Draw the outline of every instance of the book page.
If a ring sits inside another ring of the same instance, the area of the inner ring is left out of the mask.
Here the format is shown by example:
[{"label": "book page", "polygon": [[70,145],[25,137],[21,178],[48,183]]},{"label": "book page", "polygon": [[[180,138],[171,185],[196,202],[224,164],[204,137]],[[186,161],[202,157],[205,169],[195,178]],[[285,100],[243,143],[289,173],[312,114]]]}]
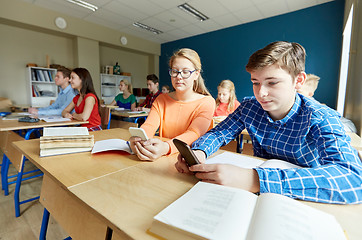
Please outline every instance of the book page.
[{"label": "book page", "polygon": [[125,151],[129,153],[132,153],[128,141],[126,141],[122,139],[107,139],[109,140],[104,140],[95,142],[95,143],[92,150],[92,154],[105,151],[116,150],[120,150]]},{"label": "book page", "polygon": [[70,119],[68,118],[64,118],[61,116],[45,116],[43,117],[43,116],[38,118],[41,120],[42,120],[46,122],[57,122],[70,121]]},{"label": "book page", "polygon": [[249,231],[247,239],[257,240],[270,239],[287,240],[291,239],[296,240],[317,240],[321,239],[336,240],[341,240],[346,238],[341,227],[334,217],[331,215],[314,208],[306,205],[301,202],[282,195],[270,193],[266,193],[259,196],[255,209],[253,219]]},{"label": "book page", "polygon": [[238,154],[230,152],[225,152],[223,153],[215,156],[206,160],[205,164],[229,164],[244,168],[250,169],[255,168],[262,164],[264,161],[253,157],[249,157],[245,155]]},{"label": "book page", "polygon": [[50,128],[44,128],[43,135],[44,136],[68,136],[85,135],[89,135],[89,133],[87,127],[48,127]]},{"label": "book page", "polygon": [[202,182],[198,182],[193,188],[154,217],[156,220],[191,233],[201,236],[208,239],[222,239],[235,240],[245,239],[249,225],[254,209],[256,202],[257,196],[247,191],[240,189]]},{"label": "book page", "polygon": [[258,159],[253,157],[235,153],[229,152],[225,152],[223,153],[215,156],[206,160],[206,164],[229,164],[244,168],[251,169],[259,167],[266,168],[277,168],[281,169],[298,168],[303,168],[299,166],[288,162],[283,160],[275,159],[264,160]]}]

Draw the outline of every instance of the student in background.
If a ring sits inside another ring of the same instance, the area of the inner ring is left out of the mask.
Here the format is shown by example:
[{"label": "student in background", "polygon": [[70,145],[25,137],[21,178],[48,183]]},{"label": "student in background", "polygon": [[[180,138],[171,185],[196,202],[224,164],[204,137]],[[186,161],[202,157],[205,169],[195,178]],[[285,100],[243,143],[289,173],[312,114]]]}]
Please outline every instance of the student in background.
[{"label": "student in background", "polygon": [[240,106],[222,122],[193,143],[193,149],[199,160],[203,163],[212,154],[232,140],[246,128],[252,140],[254,155],[267,159],[277,158],[298,165],[303,168],[282,169],[276,168],[261,168],[247,169],[225,164],[201,164],[187,167],[180,155],[175,165],[178,171],[191,174],[193,172],[197,178],[207,182],[237,187],[253,192],[267,193],[268,192],[280,194],[301,200],[340,204],[362,203],[362,164],[355,149],[350,146],[350,138],[346,135],[338,113],[334,110],[296,92],[304,84],[306,77],[305,70],[305,50],[300,44],[280,41],[270,44],[254,53],[249,59],[246,69],[250,74],[255,97],[247,97],[242,100]]},{"label": "student in background", "polygon": [[144,141],[137,137],[130,138],[130,144],[133,151],[141,160],[153,160],[165,155],[173,153],[177,151],[171,140],[165,142],[157,138],[153,138],[158,128],[159,130],[159,136],[171,139],[176,138],[190,144],[206,132],[210,128],[215,107],[215,101],[206,88],[201,73],[201,62],[199,56],[194,50],[184,48],[175,52],[169,61],[171,81],[175,91],[167,94],[161,94],[154,102],[146,122],[140,127],[144,129],[150,140]]},{"label": "student in background", "polygon": [[170,87],[168,85],[164,85],[163,87],[162,85],[162,93],[169,93],[170,91]]},{"label": "student in background", "polygon": [[150,93],[147,95],[145,101],[139,105],[138,110],[142,110],[144,108],[148,108],[149,110],[152,106],[152,104],[157,97],[163,92],[159,91],[159,81],[158,77],[154,74],[151,74],[147,76],[147,88],[148,88]]},{"label": "student in background", "polygon": [[214,116],[227,116],[231,113],[235,111],[235,110],[240,104],[237,100],[235,92],[235,88],[233,82],[229,80],[223,80],[219,85],[217,89],[218,89],[218,96],[216,100],[216,108],[214,114]]},{"label": "student in background", "polygon": [[[305,83],[302,87],[297,90],[297,92],[311,98],[315,100],[313,96],[317,88],[319,83],[320,77],[317,76],[313,74],[307,74],[307,77]],[[347,118],[341,117],[341,121],[343,125],[346,132],[352,132],[356,133],[358,131],[357,130],[353,122]]]},{"label": "student in background", "polygon": [[132,110],[132,111],[136,110],[136,98],[133,94],[133,91],[132,84],[127,81],[127,80],[124,79],[120,81],[120,85],[119,88],[122,93],[118,94],[115,98],[110,105],[114,106],[117,105],[121,108],[128,109]]},{"label": "student in background", "polygon": [[[90,74],[88,70],[84,68],[75,68],[72,72],[70,81],[72,88],[78,90],[79,94],[74,97],[72,102],[63,110],[62,115],[63,117],[78,120],[85,121],[90,122],[86,124],[82,124],[82,126],[87,127],[89,131],[102,130],[101,125],[101,119],[99,109],[99,100],[93,86],[93,82]],[[72,114],[73,108],[76,112]]]},{"label": "student in background", "polygon": [[29,108],[28,111],[29,113],[39,115],[61,115],[63,110],[69,105],[77,93],[70,85],[70,82],[69,84],[71,70],[62,66],[57,69],[57,71],[54,81],[55,79],[55,84],[60,87],[60,91],[57,98],[54,103],[47,107],[39,108]]}]

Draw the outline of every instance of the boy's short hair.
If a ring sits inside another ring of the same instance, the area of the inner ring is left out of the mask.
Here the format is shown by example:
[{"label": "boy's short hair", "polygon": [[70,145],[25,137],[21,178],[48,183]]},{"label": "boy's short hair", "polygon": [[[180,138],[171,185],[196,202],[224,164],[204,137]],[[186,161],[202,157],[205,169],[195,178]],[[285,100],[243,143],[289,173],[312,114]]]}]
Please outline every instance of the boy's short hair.
[{"label": "boy's short hair", "polygon": [[73,72],[69,69],[63,66],[61,66],[57,68],[58,73],[59,72],[62,72],[64,78],[70,78],[71,72]]},{"label": "boy's short hair", "polygon": [[155,84],[159,82],[159,81],[158,77],[154,74],[149,74],[151,75],[147,75],[146,79],[151,81]]},{"label": "boy's short hair", "polygon": [[249,72],[252,72],[274,64],[276,64],[280,67],[288,72],[294,78],[301,72],[305,70],[305,57],[306,55],[305,50],[300,44],[296,43],[292,43],[284,41],[279,41],[271,43],[262,49],[257,51],[251,55],[245,69]]},{"label": "boy's short hair", "polygon": [[313,94],[316,89],[317,89],[320,78],[316,75],[312,74],[307,74],[307,77],[303,86],[305,85],[309,86],[309,87],[313,92]]}]

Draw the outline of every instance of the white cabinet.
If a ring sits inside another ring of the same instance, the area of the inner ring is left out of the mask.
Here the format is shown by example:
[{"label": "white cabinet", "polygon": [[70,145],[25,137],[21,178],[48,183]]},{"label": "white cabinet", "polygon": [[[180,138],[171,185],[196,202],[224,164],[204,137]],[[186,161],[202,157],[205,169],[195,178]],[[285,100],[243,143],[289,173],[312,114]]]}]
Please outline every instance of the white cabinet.
[{"label": "white cabinet", "polygon": [[105,104],[109,104],[114,100],[115,96],[119,94],[120,92],[119,87],[120,81],[124,79],[131,83],[131,76],[119,75],[102,74],[100,75],[101,81],[101,97],[104,101]]},{"label": "white cabinet", "polygon": [[37,67],[28,67],[28,78],[27,82],[28,94],[28,101],[30,106],[35,107],[44,107],[49,105],[51,100],[55,100],[57,98],[59,90],[58,86],[55,83],[55,76],[57,72],[56,69]]}]

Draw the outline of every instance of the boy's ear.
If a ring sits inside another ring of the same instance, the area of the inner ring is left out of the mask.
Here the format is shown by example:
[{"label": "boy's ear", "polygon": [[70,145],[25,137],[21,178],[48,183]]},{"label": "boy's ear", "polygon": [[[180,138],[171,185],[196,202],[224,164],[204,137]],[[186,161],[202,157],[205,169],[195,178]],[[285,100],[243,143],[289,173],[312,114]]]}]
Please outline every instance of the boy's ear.
[{"label": "boy's ear", "polygon": [[296,76],[295,81],[295,87],[296,89],[300,89],[302,87],[306,80],[307,76],[305,72],[301,72]]}]

